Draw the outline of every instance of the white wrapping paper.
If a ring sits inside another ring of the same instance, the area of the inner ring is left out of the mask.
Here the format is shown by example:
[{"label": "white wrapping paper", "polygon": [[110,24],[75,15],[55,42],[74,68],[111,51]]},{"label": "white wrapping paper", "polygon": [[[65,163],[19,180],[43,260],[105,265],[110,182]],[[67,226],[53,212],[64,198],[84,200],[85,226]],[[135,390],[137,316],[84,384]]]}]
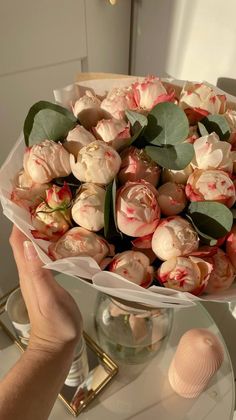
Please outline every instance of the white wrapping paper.
[{"label": "white wrapping paper", "polygon": [[[10,198],[12,187],[12,180],[22,167],[23,157],[25,145],[22,133],[14,147],[0,170],[0,197],[4,213],[34,244],[43,263],[46,268],[51,269],[75,277],[75,281],[87,281],[92,282],[91,286],[102,292],[129,302],[133,302],[154,307],[174,307],[179,306],[186,307],[194,305],[196,301],[203,300],[227,302],[236,300],[236,285],[231,286],[231,288],[219,295],[206,295],[199,298],[194,296],[189,293],[185,293],[162,287],[152,286],[148,289],[145,289],[128,281],[120,276],[114,273],[102,271],[96,262],[90,257],[76,257],[66,258],[56,261],[51,261],[47,254],[49,242],[34,239],[31,233],[32,226],[29,213],[12,202]],[[132,77],[127,78],[111,79],[97,79],[78,82],[60,89],[54,90],[55,101],[63,106],[68,107],[88,89],[94,91],[97,95],[104,96],[111,88],[127,86],[134,81],[142,78]],[[183,82],[178,80],[166,79],[165,81],[169,83],[173,83],[177,88],[182,86]],[[228,100],[233,103],[234,108],[236,105],[236,99],[228,95]],[[225,93],[218,89],[216,90],[220,93]]]}]

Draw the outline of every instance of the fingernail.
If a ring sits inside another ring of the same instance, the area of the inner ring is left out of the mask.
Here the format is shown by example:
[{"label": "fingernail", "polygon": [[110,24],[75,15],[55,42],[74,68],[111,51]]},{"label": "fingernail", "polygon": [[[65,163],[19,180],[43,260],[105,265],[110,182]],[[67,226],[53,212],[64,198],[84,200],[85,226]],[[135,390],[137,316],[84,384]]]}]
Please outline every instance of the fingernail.
[{"label": "fingernail", "polygon": [[27,261],[31,261],[37,259],[38,257],[37,251],[35,249],[32,243],[33,242],[28,241],[24,241],[23,245],[24,247],[24,252],[25,258]]}]

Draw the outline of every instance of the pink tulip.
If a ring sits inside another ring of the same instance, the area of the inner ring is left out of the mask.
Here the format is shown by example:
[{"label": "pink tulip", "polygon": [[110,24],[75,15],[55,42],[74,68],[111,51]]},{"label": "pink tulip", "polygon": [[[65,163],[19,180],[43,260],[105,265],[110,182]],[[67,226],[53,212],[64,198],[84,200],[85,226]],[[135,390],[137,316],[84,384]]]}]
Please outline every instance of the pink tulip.
[{"label": "pink tulip", "polygon": [[218,248],[218,252],[211,257],[207,257],[203,259],[213,265],[213,270],[210,276],[206,290],[207,293],[218,293],[222,291],[226,290],[230,287],[233,282],[235,278],[235,270],[229,258],[222,249]]},{"label": "pink tulip", "polygon": [[99,265],[102,261],[105,257],[114,255],[114,246],[109,244],[105,239],[99,236],[93,232],[91,232],[81,227],[74,227],[64,234],[57,242],[50,245],[49,248],[49,254],[54,260],[71,257],[92,257]]},{"label": "pink tulip", "polygon": [[71,172],[69,157],[69,153],[65,149],[62,144],[49,140],[44,140],[42,143],[33,145],[32,147],[27,148],[25,152],[24,157],[23,165],[26,173],[32,178],[34,182],[43,184],[49,182],[53,179],[59,177],[64,177],[68,176]]},{"label": "pink tulip", "polygon": [[153,235],[152,240],[152,248],[157,257],[161,260],[167,260],[173,257],[183,256],[190,255],[194,251],[198,250],[199,241],[198,236],[196,232],[190,223],[186,220],[179,216],[173,216],[162,220],[156,229]]},{"label": "pink tulip", "polygon": [[160,219],[160,209],[158,204],[157,193],[156,189],[149,183],[143,180],[135,182],[128,182],[118,191],[117,198],[117,223],[119,230],[129,236],[138,237],[142,237],[155,231]]},{"label": "pink tulip", "polygon": [[119,182],[123,185],[128,181],[137,181],[142,179],[150,183],[155,186],[158,184],[160,176],[161,170],[159,166],[149,157],[143,149],[138,149],[134,146],[130,146],[121,152],[121,159],[122,161],[120,171],[118,175]]},{"label": "pink tulip", "polygon": [[181,92],[179,101],[179,105],[185,112],[189,120],[191,125],[195,124],[206,116],[210,114],[222,114],[225,112],[226,102],[226,96],[216,94],[212,88],[203,83],[197,84],[190,82],[186,82]]},{"label": "pink tulip", "polygon": [[45,199],[46,195],[46,191],[50,186],[50,184],[42,184],[34,182],[24,170],[21,170],[16,176],[13,182],[13,189],[11,195],[11,200],[19,206],[31,211],[34,208],[43,200]]},{"label": "pink tulip", "polygon": [[126,279],[145,288],[147,288],[151,283],[153,279],[153,267],[150,266],[150,262],[148,257],[141,252],[129,251],[125,251],[116,255],[108,266],[108,270],[112,272],[120,275]]},{"label": "pink tulip", "polygon": [[236,224],[234,224],[229,235],[226,240],[226,253],[230,260],[236,272]]},{"label": "pink tulip", "polygon": [[210,275],[212,271],[212,264],[207,262],[200,258],[190,256],[188,257],[173,257],[163,263],[158,270],[157,276],[159,281],[166,287],[177,290],[183,292],[189,292],[195,295],[199,295],[203,293],[207,286]]},{"label": "pink tulip", "polygon": [[196,169],[189,177],[187,183],[185,191],[187,196],[190,201],[215,201],[224,204],[230,208],[234,204],[236,197],[235,188],[234,184],[227,173],[223,171],[217,170],[204,170]]},{"label": "pink tulip", "polygon": [[150,111],[153,107],[159,103],[164,102],[173,102],[175,99],[175,92],[173,89],[169,92],[168,92],[159,78],[152,76],[148,76],[145,80],[141,82],[137,82],[132,85],[133,91],[134,99],[136,103],[137,109]]},{"label": "pink tulip", "polygon": [[64,186],[60,187],[56,185],[52,185],[52,187],[46,191],[46,202],[51,209],[57,209],[58,207],[66,209],[69,206],[72,199],[72,194],[70,189],[66,182],[64,182]]},{"label": "pink tulip", "polygon": [[68,231],[71,225],[70,218],[70,212],[67,210],[63,211],[53,210],[44,202],[41,202],[32,214],[32,223],[35,229],[30,231],[35,238],[53,241],[57,241],[64,233]]}]

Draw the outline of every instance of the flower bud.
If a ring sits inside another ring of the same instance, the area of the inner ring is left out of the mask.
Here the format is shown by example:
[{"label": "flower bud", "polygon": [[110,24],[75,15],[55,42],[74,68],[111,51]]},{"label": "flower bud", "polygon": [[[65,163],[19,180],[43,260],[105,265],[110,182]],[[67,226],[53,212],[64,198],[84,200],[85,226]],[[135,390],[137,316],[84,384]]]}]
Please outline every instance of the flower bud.
[{"label": "flower bud", "polygon": [[205,257],[204,260],[213,265],[213,270],[210,276],[206,290],[207,293],[218,293],[222,291],[226,290],[230,287],[234,280],[235,276],[235,272],[234,268],[229,259],[222,249],[218,248],[217,253],[210,257]]},{"label": "flower bud", "polygon": [[159,187],[158,190],[158,201],[161,211],[161,213],[167,216],[177,215],[178,213],[182,212],[185,207],[186,207],[187,201],[184,190],[184,186],[180,184],[177,184],[172,182],[168,182]]},{"label": "flower bud", "polygon": [[92,133],[91,133],[87,130],[81,125],[78,125],[68,133],[64,146],[68,152],[73,154],[76,158],[77,157],[79,150],[83,147],[87,145],[96,140]]},{"label": "flower bud", "polygon": [[119,88],[115,88],[110,91],[107,96],[102,102],[101,104],[101,108],[107,112],[108,114],[114,118],[119,119],[124,119],[125,117],[125,111],[128,109],[134,109],[136,108],[136,104],[134,100],[133,95],[132,88],[128,87],[123,89]]},{"label": "flower bud", "polygon": [[236,272],[236,224],[234,224],[228,237],[227,236],[226,245],[226,253],[230,260]]},{"label": "flower bud", "polygon": [[35,229],[35,230],[30,231],[35,238],[53,241],[57,241],[70,227],[70,219],[69,212],[65,210],[66,211],[62,211],[52,210],[45,202],[41,202],[36,209],[32,214],[32,223]]},{"label": "flower bud", "polygon": [[194,148],[195,155],[191,163],[192,167],[195,169],[201,169],[205,170],[212,169],[217,169],[232,173],[233,167],[233,155],[231,151],[231,146],[228,142],[220,140],[217,134],[214,132],[206,136],[196,139],[193,146]]},{"label": "flower bud", "polygon": [[124,186],[119,189],[117,196],[117,204],[116,208],[117,214],[117,223],[119,230],[129,236],[138,237],[143,237],[155,231],[160,219],[160,210],[157,199],[157,191],[151,184],[142,180],[138,182],[127,182]]},{"label": "flower bud", "polygon": [[49,255],[55,260],[64,258],[75,257],[92,257],[99,265],[105,257],[110,255],[114,256],[114,247],[108,243],[105,239],[92,232],[80,227],[74,227],[64,234],[57,242],[50,245],[49,248]]},{"label": "flower bud", "polygon": [[145,80],[141,82],[137,82],[132,85],[134,98],[137,108],[149,111],[157,104],[163,102],[170,102],[174,101],[175,95],[175,91],[167,92],[167,91],[162,82],[159,78],[152,76],[145,78]]},{"label": "flower bud", "polygon": [[105,112],[105,111],[100,108],[101,102],[91,91],[87,90],[84,96],[77,100],[72,108],[74,115],[79,119],[80,123],[85,129],[89,130],[96,125],[99,120],[107,116]]},{"label": "flower bud", "polygon": [[236,110],[228,109],[223,116],[225,117],[229,125],[231,134],[230,135],[229,142],[231,143],[233,150],[236,150]]},{"label": "flower bud", "polygon": [[186,82],[181,92],[179,101],[179,105],[185,112],[189,120],[191,125],[196,124],[200,120],[206,116],[210,114],[221,114],[225,112],[226,102],[226,95],[221,95],[215,94],[214,90],[209,86],[203,83],[194,84],[190,82]]},{"label": "flower bud", "polygon": [[163,168],[162,173],[162,181],[163,183],[168,182],[174,182],[178,184],[186,184],[189,177],[193,171],[193,170],[190,164],[187,167],[181,170],[174,170]]},{"label": "flower bud", "polygon": [[46,191],[46,202],[51,209],[57,209],[58,207],[66,209],[69,206],[72,199],[72,194],[70,189],[66,182],[64,182],[64,186],[60,187],[56,185],[52,185],[52,187]]},{"label": "flower bud", "polygon": [[74,156],[70,155],[70,160],[72,172],[76,178],[83,182],[91,182],[100,184],[105,185],[109,184],[115,177],[119,170],[121,162],[121,159],[119,155],[112,147],[108,146],[105,142],[97,140],[84,147],[79,151],[76,163]]},{"label": "flower bud", "polygon": [[84,228],[95,232],[101,230],[104,226],[104,210],[105,196],[106,192],[103,188],[95,184],[89,183],[84,183],[79,189],[72,207],[72,218],[76,223]]},{"label": "flower bud", "polygon": [[157,257],[161,260],[167,260],[173,257],[183,256],[191,254],[194,251],[198,249],[198,236],[196,232],[188,221],[179,216],[173,216],[162,220],[157,228],[154,233],[152,240],[152,248]]},{"label": "flower bud", "polygon": [[190,256],[188,257],[173,257],[164,262],[160,267],[158,271],[158,278],[161,283],[166,287],[177,290],[183,292],[189,292],[195,295],[200,295],[204,291],[207,286],[208,280],[212,271],[212,265],[200,258]]},{"label": "flower bud", "polygon": [[94,132],[97,138],[102,140],[118,151],[126,147],[131,136],[130,133],[130,124],[123,120],[109,119],[101,119],[98,123],[94,129]]},{"label": "flower bud", "polygon": [[235,195],[235,187],[232,181],[226,172],[218,170],[204,170],[197,169],[189,176],[185,191],[187,196],[190,201],[215,201],[224,204],[230,208],[234,203],[236,198]]},{"label": "flower bud", "polygon": [[121,159],[122,161],[120,171],[118,175],[119,182],[123,185],[128,181],[134,182],[142,179],[150,183],[155,186],[158,184],[160,176],[161,171],[159,166],[147,155],[144,149],[138,149],[134,146],[130,146],[121,152]]},{"label": "flower bud", "polygon": [[27,148],[25,152],[24,157],[23,165],[26,173],[32,178],[34,182],[42,184],[50,182],[53,178],[68,176],[71,172],[69,157],[69,154],[60,143],[48,140],[44,140],[42,143],[33,145],[32,147]]},{"label": "flower bud", "polygon": [[115,256],[109,265],[108,270],[117,274],[134,283],[146,288],[150,285],[153,279],[153,267],[150,266],[150,262],[148,257],[141,252],[129,251],[125,251]]},{"label": "flower bud", "polygon": [[28,210],[31,210],[36,207],[41,201],[45,199],[46,195],[46,191],[50,186],[50,184],[43,184],[35,183],[25,171],[21,170],[16,176],[13,182],[13,189],[11,195],[11,200],[19,206],[24,208]]}]

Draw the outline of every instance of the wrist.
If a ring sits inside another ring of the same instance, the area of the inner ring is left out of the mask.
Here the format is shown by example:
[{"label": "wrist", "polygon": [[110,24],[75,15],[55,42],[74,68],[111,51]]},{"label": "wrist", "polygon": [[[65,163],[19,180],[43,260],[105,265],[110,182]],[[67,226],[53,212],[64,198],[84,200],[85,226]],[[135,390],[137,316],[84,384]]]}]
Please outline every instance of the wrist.
[{"label": "wrist", "polygon": [[35,336],[31,335],[29,343],[27,349],[28,354],[32,355],[32,357],[40,358],[54,358],[62,356],[69,359],[73,359],[74,353],[78,340],[64,343],[59,341],[52,341]]}]

